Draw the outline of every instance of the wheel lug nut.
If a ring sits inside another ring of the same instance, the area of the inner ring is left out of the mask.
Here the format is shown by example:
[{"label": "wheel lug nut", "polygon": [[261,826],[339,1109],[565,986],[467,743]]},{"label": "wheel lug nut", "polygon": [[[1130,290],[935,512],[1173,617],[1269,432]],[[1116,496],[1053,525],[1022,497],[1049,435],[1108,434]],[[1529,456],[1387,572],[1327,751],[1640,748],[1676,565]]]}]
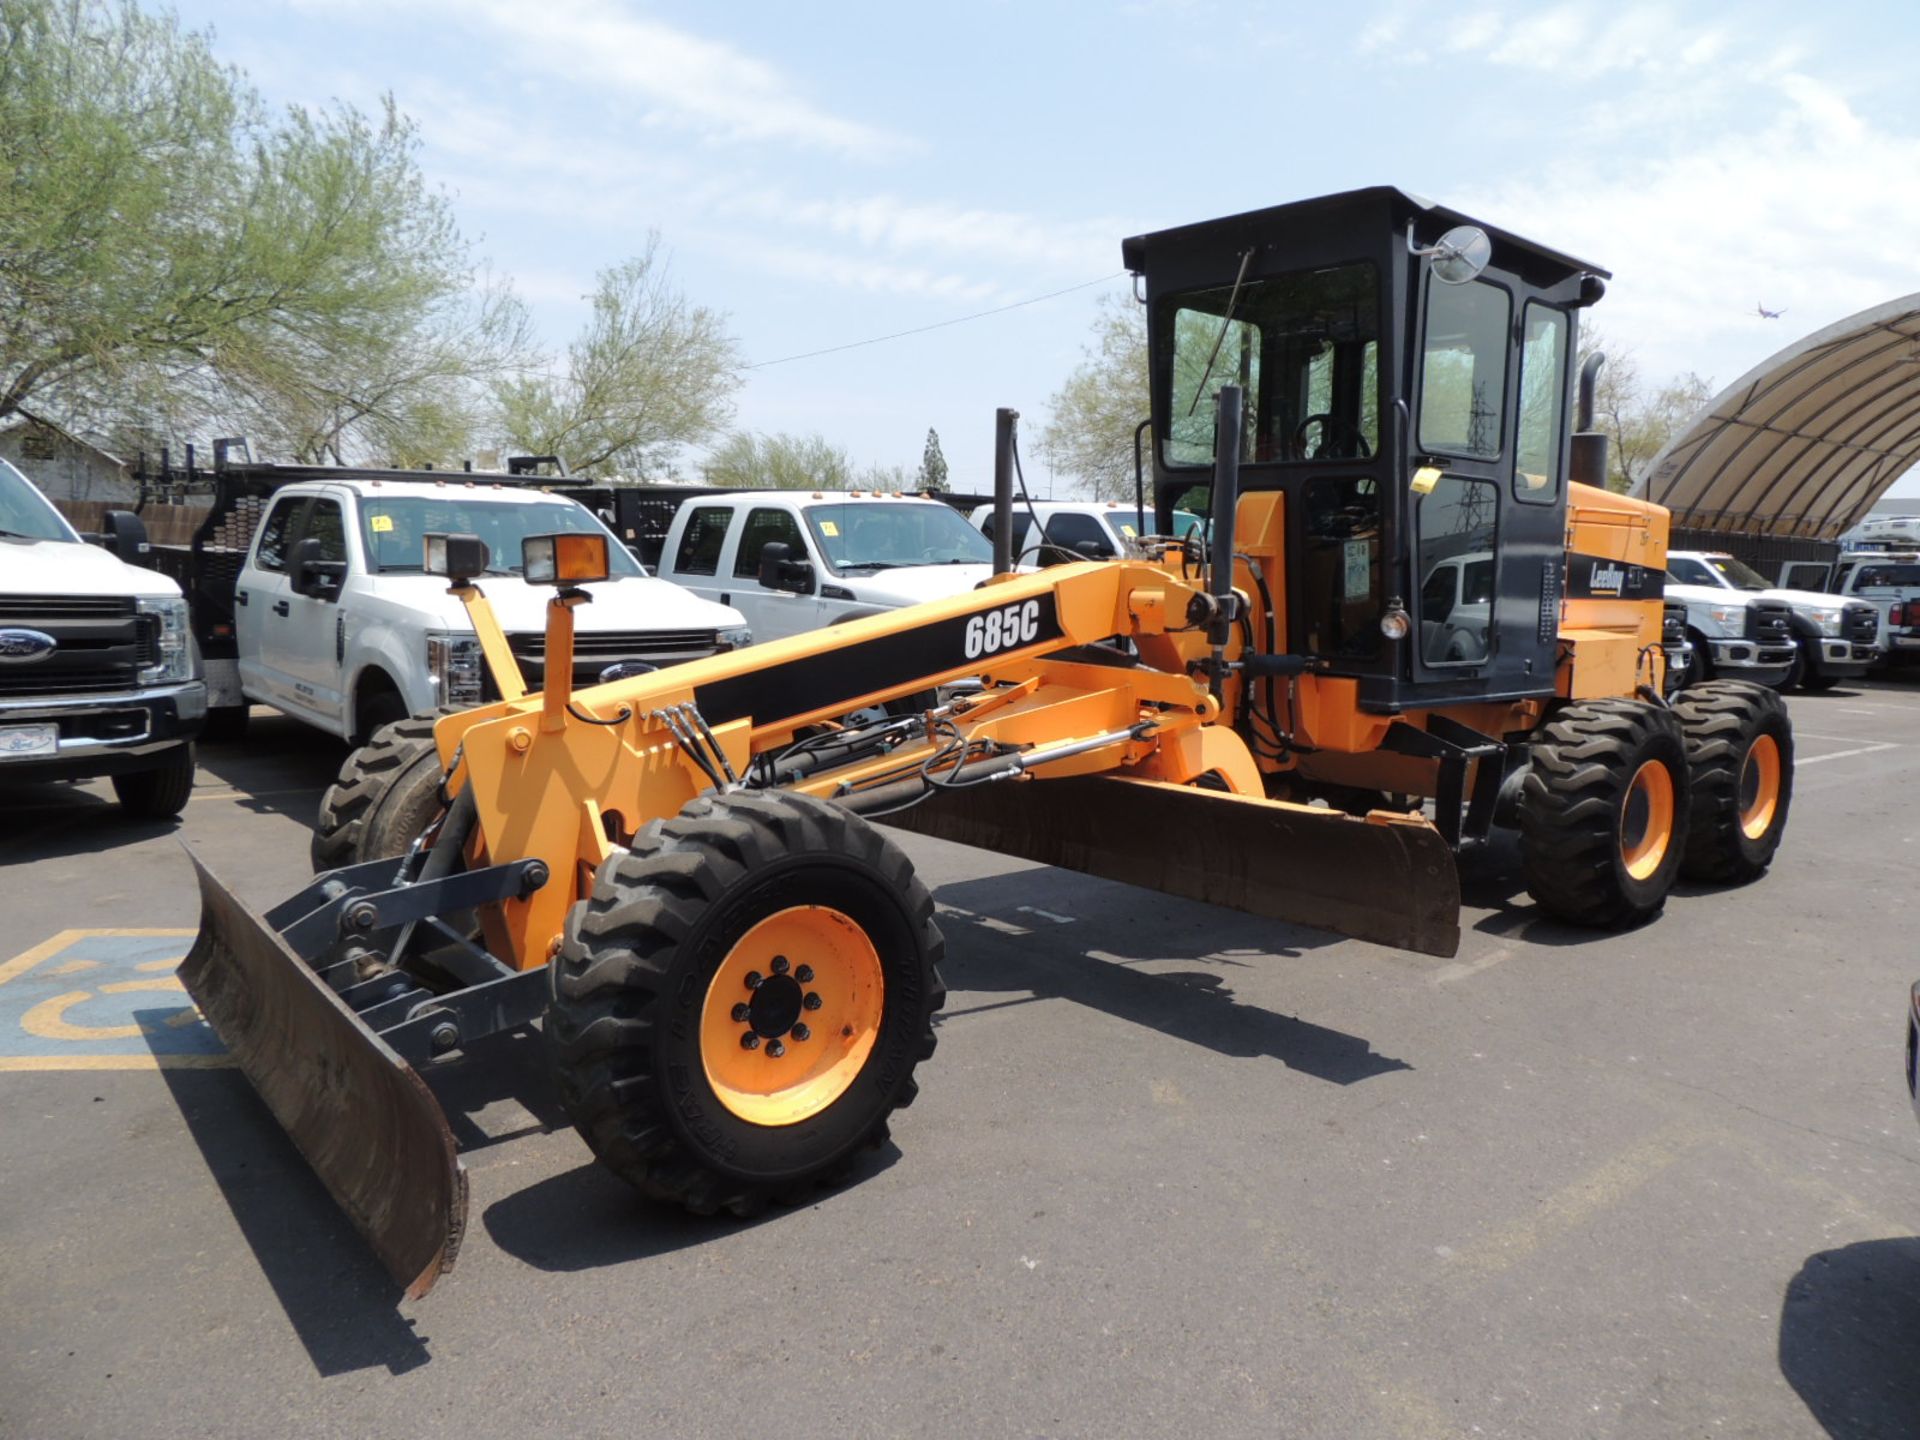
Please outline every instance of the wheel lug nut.
[{"label": "wheel lug nut", "polygon": [[794,978],[800,983],[805,984],[811,982],[815,976],[811,967],[803,964],[794,971]]},{"label": "wheel lug nut", "polygon": [[742,1048],[749,1051],[757,1049],[760,1044],[760,1036],[751,1030],[742,1035],[740,1043]]},{"label": "wheel lug nut", "polygon": [[781,1040],[775,1038],[767,1046],[767,1053],[770,1057],[778,1058],[785,1054],[785,1046]]},{"label": "wheel lug nut", "polygon": [[744,984],[750,990],[757,989],[763,982],[763,976],[757,971],[749,971],[745,977]]},{"label": "wheel lug nut", "polygon": [[790,1032],[793,1039],[797,1041],[804,1042],[810,1038],[810,1028],[802,1021],[794,1025]]},{"label": "wheel lug nut", "polygon": [[803,999],[803,1005],[806,1010],[813,1011],[820,1009],[823,1002],[818,994],[813,992],[808,992]]},{"label": "wheel lug nut", "polygon": [[744,1003],[740,1003],[732,1007],[732,1019],[736,1022],[745,1022],[749,1018],[751,1011],[750,1006]]},{"label": "wheel lug nut", "polygon": [[774,956],[771,962],[771,969],[776,975],[786,974],[790,967],[787,957],[783,956]]}]

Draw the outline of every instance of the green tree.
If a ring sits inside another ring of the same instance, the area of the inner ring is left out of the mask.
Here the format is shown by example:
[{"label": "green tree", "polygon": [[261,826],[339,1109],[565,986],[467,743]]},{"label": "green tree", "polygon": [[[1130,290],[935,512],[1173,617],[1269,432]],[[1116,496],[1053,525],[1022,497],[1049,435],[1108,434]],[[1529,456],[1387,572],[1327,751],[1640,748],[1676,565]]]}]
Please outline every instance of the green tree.
[{"label": "green tree", "polygon": [[146,15],[132,0],[0,0],[0,419],[27,405],[103,430],[139,422],[131,407],[210,425],[256,420],[292,451],[309,456],[432,448],[454,439],[465,387],[490,366],[511,361],[525,335],[506,296],[471,303],[469,254],[441,197],[420,176],[414,128],[388,102],[371,118],[349,107],[271,115],[238,71],[215,60],[205,35],[182,31],[172,14]]},{"label": "green tree", "polygon": [[930,427],[923,452],[923,456],[918,475],[918,489],[938,493],[948,489],[948,465],[943,455],[936,429]]},{"label": "green tree", "polygon": [[1608,489],[1628,493],[1645,479],[1648,467],[1661,450],[1697,414],[1710,403],[1714,393],[1711,381],[1689,371],[1654,385],[1645,378],[1631,348],[1613,344],[1596,330],[1589,329],[1581,338],[1580,361],[1596,351],[1608,356],[1595,386],[1595,425],[1608,435]]},{"label": "green tree", "polygon": [[739,488],[844,490],[850,487],[855,475],[847,452],[819,435],[759,434],[741,431],[727,436],[708,456],[701,469],[707,484]]},{"label": "green tree", "polygon": [[732,415],[732,397],[741,380],[742,358],[719,313],[693,304],[673,285],[659,234],[651,231],[641,254],[599,273],[588,324],[568,348],[565,374],[532,374],[505,380],[496,389],[501,433],[509,445],[526,451],[561,455],[574,473],[595,476],[617,473],[643,479],[666,468],[682,448],[706,441],[720,432]]},{"label": "green tree", "polygon": [[[1134,491],[1134,430],[1149,414],[1146,312],[1126,294],[1111,294],[1101,298],[1085,357],[1050,400],[1050,415],[1040,434],[1040,446],[1054,472],[1068,476],[1097,498],[1130,499]],[[1151,446],[1151,435],[1142,442]]]}]

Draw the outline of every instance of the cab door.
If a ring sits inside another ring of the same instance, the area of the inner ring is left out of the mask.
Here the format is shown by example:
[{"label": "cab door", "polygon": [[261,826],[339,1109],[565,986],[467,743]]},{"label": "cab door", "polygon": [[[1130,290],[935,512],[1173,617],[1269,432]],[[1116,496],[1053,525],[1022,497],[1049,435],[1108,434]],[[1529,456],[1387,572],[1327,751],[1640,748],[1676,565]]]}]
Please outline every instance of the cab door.
[{"label": "cab door", "polygon": [[243,692],[249,699],[285,708],[292,692],[285,665],[283,622],[291,609],[286,564],[301,516],[309,500],[302,495],[277,498],[261,523],[248,559],[236,583],[234,611],[239,670]]},{"label": "cab door", "polygon": [[278,648],[289,708],[334,730],[344,726],[344,617],[339,598],[352,572],[342,507],[338,500],[324,497],[312,500],[301,518],[297,541],[311,538],[320,541],[319,560],[349,565],[348,575],[331,595],[319,596],[294,593],[289,577],[284,601],[287,613],[275,616],[281,628]]},{"label": "cab door", "polygon": [[[747,617],[756,642],[803,633],[835,618],[831,612],[845,607],[821,599],[824,566],[810,545],[796,515],[783,507],[761,506],[748,511],[735,548],[730,603]],[[805,592],[761,585],[758,566],[764,547],[770,543],[786,544],[791,559],[808,561],[813,567],[813,579]]]}]

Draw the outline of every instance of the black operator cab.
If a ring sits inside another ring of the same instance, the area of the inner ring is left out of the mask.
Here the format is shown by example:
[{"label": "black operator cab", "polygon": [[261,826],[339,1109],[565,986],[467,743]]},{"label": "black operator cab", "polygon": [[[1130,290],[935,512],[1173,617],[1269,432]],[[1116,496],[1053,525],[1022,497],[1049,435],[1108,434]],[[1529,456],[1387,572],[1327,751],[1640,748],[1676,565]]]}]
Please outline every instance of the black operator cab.
[{"label": "black operator cab", "polygon": [[1372,710],[1551,694],[1564,553],[1575,311],[1603,294],[1604,271],[1392,188],[1380,186],[1130,238],[1122,252],[1147,302],[1157,528],[1168,534],[1175,506],[1201,511],[1215,461],[1215,393],[1228,384],[1243,389],[1240,493],[1283,492],[1286,521],[1285,649],[1319,673],[1358,678],[1361,705]]}]

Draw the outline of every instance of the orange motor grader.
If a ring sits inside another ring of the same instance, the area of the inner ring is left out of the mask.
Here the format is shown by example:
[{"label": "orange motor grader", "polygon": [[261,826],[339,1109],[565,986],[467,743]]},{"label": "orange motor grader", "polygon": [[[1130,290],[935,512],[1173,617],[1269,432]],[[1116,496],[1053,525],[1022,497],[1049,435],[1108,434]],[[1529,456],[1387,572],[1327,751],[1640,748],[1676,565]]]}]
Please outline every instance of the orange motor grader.
[{"label": "orange motor grader", "polygon": [[[314,853],[332,868],[265,916],[252,914],[202,868],[204,923],[181,977],[253,1083],[400,1283],[419,1295],[454,1261],[465,1217],[464,1175],[445,1119],[416,1069],[498,1031],[540,1022],[563,1106],[598,1158],[650,1198],[743,1215],[840,1175],[912,1097],[943,997],[934,902],[885,826],[899,826],[1394,946],[1449,956],[1459,941],[1455,851],[1517,826],[1526,883],[1544,912],[1578,924],[1621,927],[1658,912],[1677,874],[1737,883],[1765,870],[1786,823],[1792,735],[1775,694],[1728,682],[1664,700],[1664,510],[1601,490],[1605,442],[1571,430],[1577,317],[1604,289],[1599,269],[1383,187],[1142,236],[1125,243],[1151,337],[1152,531],[1133,554],[1018,571],[1012,562],[1014,422],[1003,410],[997,440],[994,578],[972,593],[650,673],[602,676],[575,662],[572,617],[607,571],[606,535],[545,536],[496,558],[473,536],[428,536],[424,562],[465,600],[498,700],[389,726],[353,755],[324,802]],[[531,694],[474,577],[515,560],[528,580],[552,586],[541,689]],[[756,583],[809,594],[831,580],[769,543]],[[1170,538],[1176,504],[1211,517],[1200,539]]]}]

